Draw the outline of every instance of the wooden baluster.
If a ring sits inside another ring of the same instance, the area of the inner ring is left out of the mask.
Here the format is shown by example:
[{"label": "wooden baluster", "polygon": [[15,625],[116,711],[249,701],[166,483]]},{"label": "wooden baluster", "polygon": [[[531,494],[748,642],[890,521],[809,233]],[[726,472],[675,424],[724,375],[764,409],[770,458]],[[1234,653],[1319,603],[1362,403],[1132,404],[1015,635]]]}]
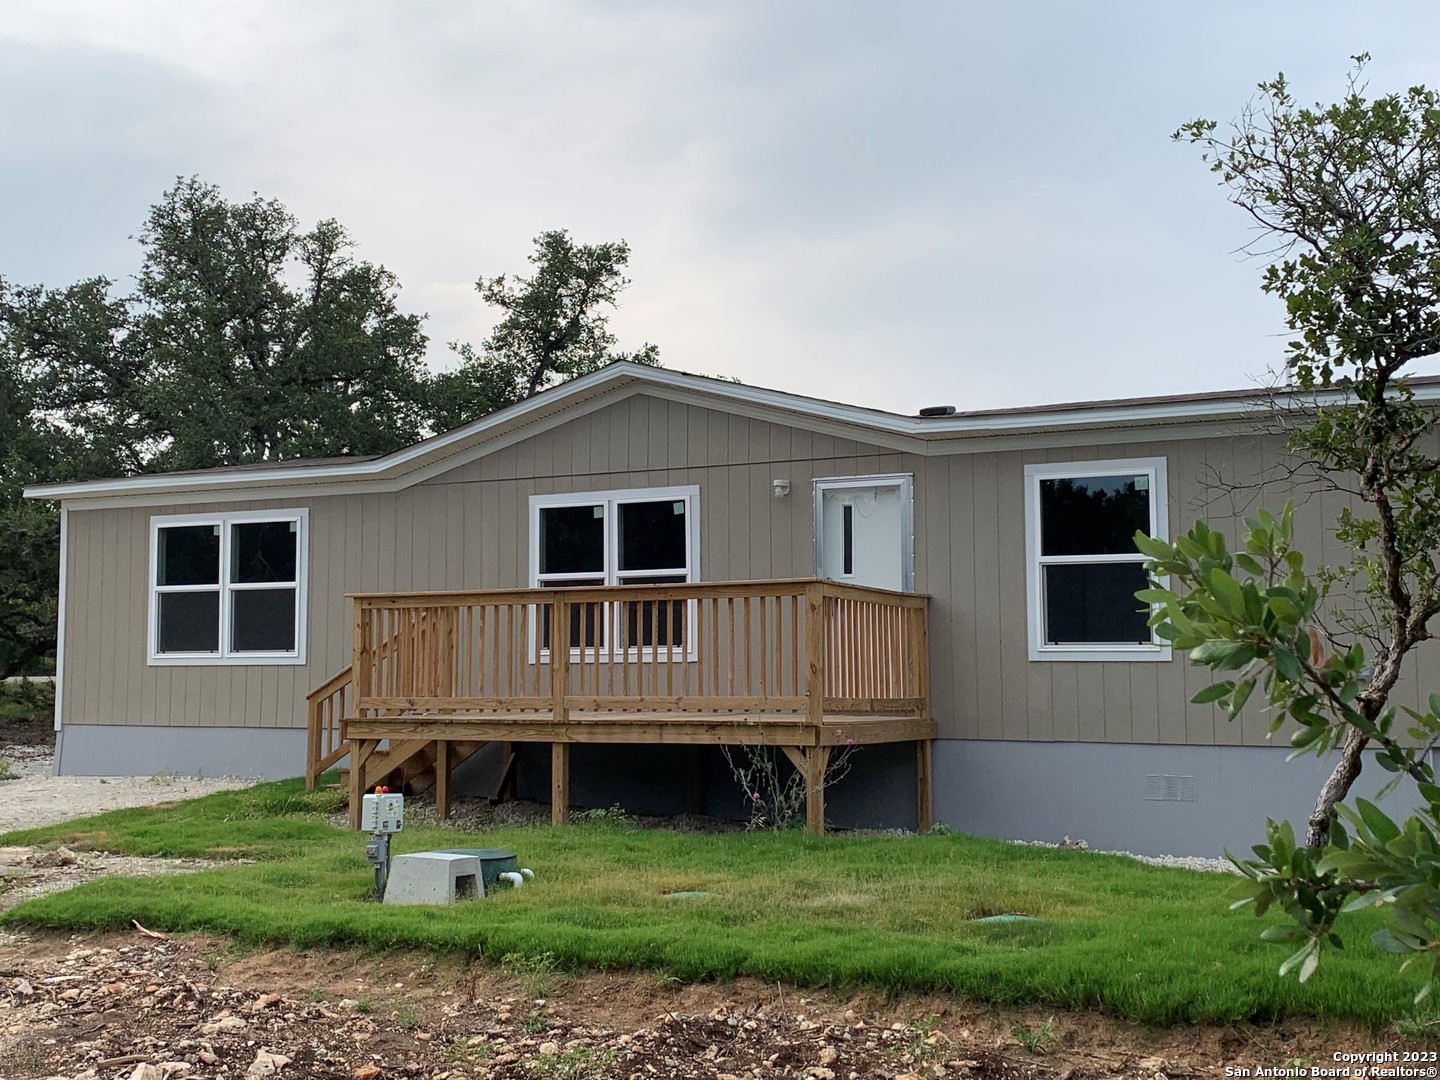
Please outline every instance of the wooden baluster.
[{"label": "wooden baluster", "polygon": [[720,598],[711,596],[710,601],[711,627],[710,645],[711,650],[710,692],[712,696],[720,696]]},{"label": "wooden baluster", "polygon": [[[555,723],[562,724],[568,722],[568,694],[570,657],[568,623],[568,606],[563,600],[556,600],[552,607],[552,627],[550,659],[551,673],[551,699],[552,717]],[[562,617],[564,619],[565,633],[563,639],[558,635]]]},{"label": "wooden baluster", "polygon": [[[649,694],[659,696],[659,666],[658,603],[652,601],[648,603],[650,630],[649,639],[651,643],[651,667],[649,687]],[[646,693],[642,687],[642,696]]]},{"label": "wooden baluster", "polygon": [[879,669],[881,655],[877,647],[879,640],[879,604],[868,601],[865,605],[865,633],[862,640],[866,658],[867,680],[869,684],[860,696],[871,700],[880,696],[879,687],[880,680]]},{"label": "wooden baluster", "polygon": [[768,619],[766,597],[762,595],[757,598],[758,616],[758,624],[759,696],[763,698],[768,697],[768,640],[767,625]]},{"label": "wooden baluster", "polygon": [[736,632],[735,605],[733,597],[726,597],[729,645],[727,657],[727,691],[729,696],[735,696],[735,681],[738,668],[738,659],[736,649]]},{"label": "wooden baluster", "polygon": [[[528,696],[527,692],[530,688],[529,680],[527,676],[529,664],[529,620],[530,604],[518,604],[520,627],[516,643],[516,668],[521,696]],[[563,651],[568,651],[568,633],[565,640],[560,642],[552,642],[551,659],[552,672],[555,665],[556,644]],[[537,655],[534,673],[534,697],[540,697],[540,670],[539,659]]]},{"label": "wooden baluster", "polygon": [[[627,601],[618,601],[617,612],[613,631],[614,639],[612,643],[612,665],[618,662],[621,675],[621,697],[630,697],[630,650],[633,645],[629,631],[629,623],[632,611],[636,612],[637,628],[639,623],[638,609]],[[612,671],[612,687],[615,678]]]},{"label": "wooden baluster", "polygon": [[742,695],[747,697],[751,695],[751,666],[750,662],[751,640],[750,598],[748,594],[741,599],[742,621],[740,633],[742,652]]},{"label": "wooden baluster", "polygon": [[[665,626],[666,697],[674,697],[674,663],[676,636],[676,631],[673,600],[665,599],[663,603],[663,614]],[[661,601],[656,601],[657,613],[661,606]]]}]

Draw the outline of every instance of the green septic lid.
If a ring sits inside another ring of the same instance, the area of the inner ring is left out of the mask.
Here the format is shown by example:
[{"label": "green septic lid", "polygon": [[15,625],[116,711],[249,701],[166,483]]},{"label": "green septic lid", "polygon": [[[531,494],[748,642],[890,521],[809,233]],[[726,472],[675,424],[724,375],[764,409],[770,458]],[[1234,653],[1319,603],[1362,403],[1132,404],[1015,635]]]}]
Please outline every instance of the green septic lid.
[{"label": "green septic lid", "polygon": [[998,914],[995,915],[977,918],[970,920],[981,923],[1007,923],[1027,921],[1036,921],[1035,917],[1021,914]]},{"label": "green septic lid", "polygon": [[440,849],[438,853],[461,855],[479,858],[481,865],[483,883],[487,889],[498,880],[499,873],[518,871],[517,855],[512,851],[478,848],[455,848],[453,849]]}]

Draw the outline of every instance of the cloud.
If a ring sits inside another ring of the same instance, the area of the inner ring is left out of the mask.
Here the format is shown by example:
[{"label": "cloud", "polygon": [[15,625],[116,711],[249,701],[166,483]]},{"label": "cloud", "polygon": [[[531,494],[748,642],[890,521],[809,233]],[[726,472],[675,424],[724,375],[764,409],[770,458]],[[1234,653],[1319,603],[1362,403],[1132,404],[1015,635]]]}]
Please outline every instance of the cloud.
[{"label": "cloud", "polygon": [[1194,157],[1165,135],[1194,114],[1235,115],[1253,83],[1282,66],[1306,84],[1301,96],[1334,97],[1350,52],[1372,49],[1376,87],[1428,78],[1429,8],[1395,4],[1389,18],[1341,6],[1214,4],[1200,30],[1186,12],[1157,5],[876,5],[856,0],[708,3],[679,0],[311,0],[303,5],[281,0],[8,0],[0,19],[0,231],[8,240],[0,275],[51,282],[133,269],[139,253],[126,239],[174,175],[195,173],[240,199],[255,191],[282,199],[304,221],[338,217],[368,257],[397,271],[410,308],[429,312],[433,365],[449,364],[444,342],[482,338],[493,319],[471,288],[477,276],[522,271],[536,233],[563,226],[582,240],[628,239],[633,283],[614,322],[626,346],[655,341],[670,365],[903,410],[937,400],[968,407],[1243,386],[1281,355],[1279,306],[1257,294],[1257,271],[1234,257],[1245,227]]}]

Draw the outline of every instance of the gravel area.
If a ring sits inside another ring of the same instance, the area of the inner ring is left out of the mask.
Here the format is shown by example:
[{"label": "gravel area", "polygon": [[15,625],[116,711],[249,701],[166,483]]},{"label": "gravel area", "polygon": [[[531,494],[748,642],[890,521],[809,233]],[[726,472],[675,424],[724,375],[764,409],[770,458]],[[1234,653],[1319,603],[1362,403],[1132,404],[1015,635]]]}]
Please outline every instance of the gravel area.
[{"label": "gravel area", "polygon": [[[1210,858],[1198,856],[1180,856],[1168,855],[1150,856],[1115,850],[1095,850],[1094,855],[1121,856],[1151,865],[1205,872],[1239,874],[1237,868],[1226,858]],[[1059,844],[1040,841],[1018,840],[1013,842],[1027,846],[1091,850],[1085,840],[1073,840],[1067,836]]]},{"label": "gravel area", "polygon": [[237,777],[195,779],[163,774],[145,777],[52,776],[53,750],[43,746],[0,746],[0,757],[8,761],[17,778],[0,782],[0,834],[15,830],[33,828],[116,809],[180,801],[220,791],[249,786],[255,781]]}]

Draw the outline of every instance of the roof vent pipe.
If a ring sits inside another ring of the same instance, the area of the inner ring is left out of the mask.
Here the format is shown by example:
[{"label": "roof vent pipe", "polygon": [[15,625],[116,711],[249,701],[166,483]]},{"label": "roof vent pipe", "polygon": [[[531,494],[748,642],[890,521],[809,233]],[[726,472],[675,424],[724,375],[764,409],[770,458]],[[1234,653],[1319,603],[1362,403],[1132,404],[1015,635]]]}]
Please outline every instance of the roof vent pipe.
[{"label": "roof vent pipe", "polygon": [[943,405],[921,408],[918,415],[923,418],[926,417],[942,417],[955,415],[956,411],[956,407],[952,405]]}]

